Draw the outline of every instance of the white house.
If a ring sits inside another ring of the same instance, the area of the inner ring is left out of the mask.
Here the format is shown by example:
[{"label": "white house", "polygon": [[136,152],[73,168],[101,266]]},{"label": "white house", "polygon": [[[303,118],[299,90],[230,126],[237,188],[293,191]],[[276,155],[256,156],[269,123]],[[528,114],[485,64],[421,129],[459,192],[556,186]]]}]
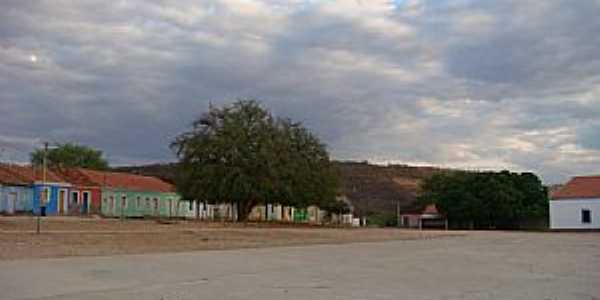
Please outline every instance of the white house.
[{"label": "white house", "polygon": [[550,229],[600,229],[600,176],[583,176],[581,177],[575,177],[562,188],[556,192],[551,196],[550,207]]}]

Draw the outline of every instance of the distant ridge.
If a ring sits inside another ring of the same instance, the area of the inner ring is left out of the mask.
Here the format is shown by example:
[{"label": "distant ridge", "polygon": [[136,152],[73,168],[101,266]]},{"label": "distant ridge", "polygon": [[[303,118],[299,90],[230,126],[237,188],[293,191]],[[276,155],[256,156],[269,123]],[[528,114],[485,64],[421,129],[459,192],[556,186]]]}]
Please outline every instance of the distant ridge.
[{"label": "distant ridge", "polygon": [[[395,213],[397,205],[399,202],[402,210],[413,210],[416,205],[416,196],[418,192],[420,182],[438,172],[447,172],[452,170],[425,166],[391,165],[386,166],[370,164],[366,162],[334,161],[334,166],[339,170],[340,186],[339,193],[347,198],[352,204],[357,215],[361,216],[373,214]],[[149,165],[118,167],[113,170],[148,176],[155,176],[174,184],[177,164],[172,162],[167,164],[153,164]]]}]

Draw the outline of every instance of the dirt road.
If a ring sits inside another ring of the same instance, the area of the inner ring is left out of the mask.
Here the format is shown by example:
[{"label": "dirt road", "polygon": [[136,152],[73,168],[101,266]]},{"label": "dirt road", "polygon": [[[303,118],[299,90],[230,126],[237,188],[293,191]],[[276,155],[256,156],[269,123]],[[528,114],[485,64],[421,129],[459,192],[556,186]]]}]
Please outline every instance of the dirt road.
[{"label": "dirt road", "polygon": [[479,299],[576,299],[597,300],[600,293],[600,234],[569,234],[474,232],[465,236],[431,239],[298,247],[150,254],[127,256],[79,257],[56,259],[0,261],[0,298],[8,300],[19,299],[154,299],[158,300],[215,299],[258,299],[263,300],[286,299]]},{"label": "dirt road", "polygon": [[42,223],[42,231],[40,235],[35,234],[35,218],[27,217],[0,217],[0,260],[67,257],[72,256],[100,256],[122,254],[165,253],[186,251],[276,247],[287,246],[321,244],[338,244],[395,240],[429,239],[438,237],[463,235],[457,232],[429,231],[425,232],[389,229],[359,229],[308,227],[309,226],[294,227],[271,224],[247,224],[209,223],[178,221],[171,224],[159,223],[155,221],[139,220],[92,219],[78,218],[45,218]]}]

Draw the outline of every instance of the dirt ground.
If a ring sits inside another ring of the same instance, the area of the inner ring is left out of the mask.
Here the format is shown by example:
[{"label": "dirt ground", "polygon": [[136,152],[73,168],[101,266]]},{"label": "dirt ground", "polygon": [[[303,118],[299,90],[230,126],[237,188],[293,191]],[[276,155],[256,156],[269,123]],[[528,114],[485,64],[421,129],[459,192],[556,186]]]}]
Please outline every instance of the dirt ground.
[{"label": "dirt ground", "polygon": [[36,219],[32,217],[0,217],[0,260],[9,260],[79,256],[103,256],[107,255],[180,252],[189,251],[310,245],[315,244],[336,244],[398,240],[428,239],[449,236],[465,235],[460,232],[430,231],[418,231],[393,229],[350,228],[328,228],[313,226],[297,226],[274,224],[248,224],[212,223],[180,220],[169,222],[161,222],[154,220],[123,220],[94,218],[60,217],[42,218],[41,234],[35,234]]}]

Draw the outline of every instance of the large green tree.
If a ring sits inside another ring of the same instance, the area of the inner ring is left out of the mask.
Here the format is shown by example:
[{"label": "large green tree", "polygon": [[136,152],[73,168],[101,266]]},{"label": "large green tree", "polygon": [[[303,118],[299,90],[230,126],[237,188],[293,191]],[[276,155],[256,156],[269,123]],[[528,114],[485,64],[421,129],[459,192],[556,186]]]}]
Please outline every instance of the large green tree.
[{"label": "large green tree", "polygon": [[525,221],[546,218],[548,211],[548,199],[547,190],[537,176],[531,173],[513,173],[506,171],[500,172],[449,172],[436,174],[422,183],[419,201],[424,204],[435,203],[440,210],[447,215],[448,219],[457,226],[467,226],[473,228],[517,228]]},{"label": "large green tree", "polygon": [[262,203],[277,203],[299,207],[305,207],[311,205],[324,205],[336,200],[337,178],[324,144],[301,124],[288,119],[276,118],[255,100],[239,100],[233,104],[219,108],[212,107],[192,124],[191,130],[178,136],[171,146],[177,154],[180,160],[176,184],[179,191],[185,198],[216,203],[230,202],[238,206],[238,220],[246,220],[251,209],[256,205]]},{"label": "large green tree", "polygon": [[[109,166],[107,160],[103,158],[103,152],[92,148],[74,143],[66,143],[64,144],[59,144],[58,146],[48,150],[47,155],[47,162],[49,166],[56,167],[77,167],[100,170],[106,170]],[[31,163],[35,165],[41,166],[43,163],[45,153],[45,149],[38,149],[31,153]]]}]

